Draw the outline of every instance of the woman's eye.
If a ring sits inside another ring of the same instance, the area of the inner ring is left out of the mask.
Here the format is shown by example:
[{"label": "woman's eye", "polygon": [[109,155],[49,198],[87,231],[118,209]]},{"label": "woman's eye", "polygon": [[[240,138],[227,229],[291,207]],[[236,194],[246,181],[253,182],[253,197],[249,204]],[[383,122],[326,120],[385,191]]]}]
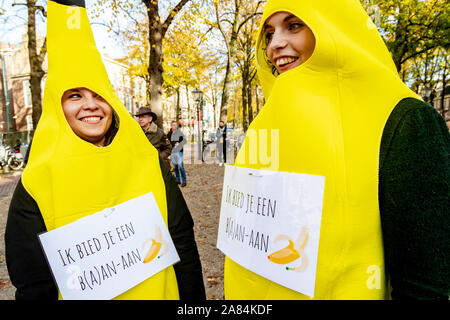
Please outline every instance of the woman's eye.
[{"label": "woman's eye", "polygon": [[265,39],[266,45],[269,44],[272,39],[273,35],[273,32],[267,32],[265,35]]},{"label": "woman's eye", "polygon": [[69,97],[70,98],[72,99],[81,98],[81,95],[77,93],[72,93],[74,94],[70,94]]},{"label": "woman's eye", "polygon": [[296,30],[302,27],[304,24],[298,22],[294,22],[290,24],[289,27],[290,30]]},{"label": "woman's eye", "polygon": [[96,94],[95,98],[100,100],[104,101],[104,98],[101,96],[97,94]]}]

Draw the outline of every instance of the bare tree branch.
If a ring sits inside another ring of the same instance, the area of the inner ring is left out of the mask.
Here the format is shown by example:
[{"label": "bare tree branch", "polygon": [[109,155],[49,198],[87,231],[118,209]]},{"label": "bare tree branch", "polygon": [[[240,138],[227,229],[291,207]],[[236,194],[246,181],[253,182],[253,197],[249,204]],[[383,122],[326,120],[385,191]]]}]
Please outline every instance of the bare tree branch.
[{"label": "bare tree branch", "polygon": [[44,7],[42,6],[36,6],[36,10],[40,12],[41,12],[44,17],[47,17],[47,13]]},{"label": "bare tree branch", "polygon": [[43,61],[47,52],[46,41],[47,43],[47,39],[45,36],[44,41],[40,49],[38,56],[38,63],[41,64],[42,64]]},{"label": "bare tree branch", "polygon": [[239,33],[240,29],[251,19],[258,15],[262,15],[262,12],[255,12],[255,13],[248,15],[241,23],[238,27],[237,29],[237,33]]},{"label": "bare tree branch", "polygon": [[217,22],[217,26],[223,37],[227,48],[227,52],[229,52],[229,40],[220,22],[219,13],[218,15],[219,9],[218,10],[218,5],[215,1],[214,8],[215,6],[215,11]]},{"label": "bare tree branch", "polygon": [[187,2],[191,0],[182,0],[170,11],[168,16],[162,25],[162,34],[163,38],[165,34],[166,33],[168,28],[172,22],[174,18]]},{"label": "bare tree branch", "polygon": [[111,28],[111,26],[104,22],[92,22],[90,23],[91,27],[93,25],[98,25],[106,27],[107,29],[113,32],[116,36],[120,36],[121,34],[120,28],[119,30],[115,30]]}]

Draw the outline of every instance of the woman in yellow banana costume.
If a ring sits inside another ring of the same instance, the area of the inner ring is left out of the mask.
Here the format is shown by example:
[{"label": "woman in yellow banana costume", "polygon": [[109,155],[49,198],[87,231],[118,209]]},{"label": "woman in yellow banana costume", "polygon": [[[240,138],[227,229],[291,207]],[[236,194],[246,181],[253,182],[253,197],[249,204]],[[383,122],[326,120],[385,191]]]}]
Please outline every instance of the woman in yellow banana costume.
[{"label": "woman in yellow banana costume", "polygon": [[42,114],[34,136],[28,164],[16,189],[10,205],[5,238],[7,264],[12,284],[17,287],[16,299],[57,299],[58,293],[38,241],[37,234],[44,231],[49,231],[94,213],[114,206],[152,191],[180,257],[180,262],[167,268],[117,297],[117,299],[205,299],[200,260],[194,238],[192,218],[181,193],[171,173],[160,159],[157,150],[150,144],[137,123],[129,114],[113,90],[95,43],[87,16],[84,1],[77,0],[48,1],[47,19],[48,76],[46,81]]},{"label": "woman in yellow banana costume", "polygon": [[[328,0],[268,0],[263,15],[257,43],[257,68],[266,103],[249,128],[258,134],[261,130],[279,129],[279,141],[258,142],[257,148],[248,145],[253,142],[247,137],[236,159],[236,166],[324,176],[325,186],[316,273],[314,299],[378,299],[399,298],[448,299],[450,279],[448,192],[449,171],[448,158],[450,147],[448,129],[439,114],[402,83],[389,53],[374,25],[357,0],[332,1]],[[270,281],[225,258],[225,299],[309,299],[311,298]],[[271,154],[272,159],[279,158],[276,168],[260,161],[253,163],[260,150],[279,150],[279,155]],[[278,142],[278,149],[266,145]],[[390,293],[389,281],[393,289]]]}]

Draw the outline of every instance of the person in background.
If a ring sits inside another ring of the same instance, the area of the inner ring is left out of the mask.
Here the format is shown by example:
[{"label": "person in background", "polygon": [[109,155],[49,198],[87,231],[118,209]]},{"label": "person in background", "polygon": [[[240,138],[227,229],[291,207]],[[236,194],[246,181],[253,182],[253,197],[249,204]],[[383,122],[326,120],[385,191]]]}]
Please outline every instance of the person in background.
[{"label": "person in background", "polygon": [[146,107],[141,107],[135,115],[138,119],[138,122],[145,134],[150,143],[157,149],[161,157],[172,171],[172,167],[169,158],[171,151],[172,147],[168,139],[163,130],[156,125],[157,116],[150,108]]},{"label": "person in background", "polygon": [[226,163],[226,136],[227,132],[226,131],[226,127],[223,121],[219,121],[219,126],[216,132],[216,145],[218,154],[219,162],[219,166],[225,165],[223,164]]},{"label": "person in background", "polygon": [[29,145],[28,145],[26,153],[24,157],[24,160],[25,166],[28,162],[28,160],[30,152],[32,142],[33,138],[34,137],[31,137]]},{"label": "person in background", "polygon": [[171,121],[171,128],[167,136],[172,146],[171,160],[174,167],[175,174],[177,183],[181,184],[181,188],[186,186],[186,174],[183,162],[183,147],[186,142],[186,139],[181,129],[179,129],[176,121]]},{"label": "person in background", "polygon": [[20,139],[16,139],[16,142],[13,147],[14,152],[20,152],[20,150],[22,143]]}]

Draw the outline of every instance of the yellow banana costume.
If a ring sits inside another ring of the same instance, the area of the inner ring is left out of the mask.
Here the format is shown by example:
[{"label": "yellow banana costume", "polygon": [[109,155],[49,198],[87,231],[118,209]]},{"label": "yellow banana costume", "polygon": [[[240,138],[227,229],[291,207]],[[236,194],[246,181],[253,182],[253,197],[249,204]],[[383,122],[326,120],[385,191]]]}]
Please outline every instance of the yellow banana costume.
[{"label": "yellow banana costume", "polygon": [[[380,143],[385,124],[392,110],[400,100],[406,97],[418,97],[401,82],[391,57],[376,28],[360,4],[358,0],[333,1],[329,0],[268,0],[263,14],[257,46],[257,62],[258,74],[267,103],[249,127],[261,136],[261,130],[279,129],[279,164],[274,170],[325,176],[325,187],[314,299],[384,299],[389,297],[384,273],[383,243],[378,203],[378,170]],[[316,42],[314,53],[304,64],[274,77],[266,60],[263,29],[264,22],[277,11],[285,11],[293,14],[305,22],[313,32]],[[306,296],[279,285],[255,274],[226,258],[225,265],[225,299],[311,299]],[[256,147],[248,144],[255,142],[247,137],[236,159],[236,165],[256,169],[267,169],[267,165],[250,161],[267,150],[278,150],[270,145],[274,143],[269,137],[267,142],[258,140]]]},{"label": "yellow banana costume", "polygon": [[[165,187],[159,164],[158,152],[148,141],[138,124],[129,114],[115,93],[110,83],[99,53],[96,47],[83,1],[60,1],[48,1],[47,37],[48,57],[48,75],[45,87],[42,115],[34,136],[28,165],[23,174],[22,181],[26,190],[36,201],[42,214],[47,230],[49,231],[106,208],[111,207],[152,191],[163,217],[167,225],[167,211]],[[119,118],[120,125],[117,134],[110,145],[100,148],[79,138],[72,130],[65,119],[61,104],[61,97],[66,90],[83,86],[102,96],[111,106]],[[178,289],[174,270],[171,266],[117,297],[117,299],[178,299]]]}]

